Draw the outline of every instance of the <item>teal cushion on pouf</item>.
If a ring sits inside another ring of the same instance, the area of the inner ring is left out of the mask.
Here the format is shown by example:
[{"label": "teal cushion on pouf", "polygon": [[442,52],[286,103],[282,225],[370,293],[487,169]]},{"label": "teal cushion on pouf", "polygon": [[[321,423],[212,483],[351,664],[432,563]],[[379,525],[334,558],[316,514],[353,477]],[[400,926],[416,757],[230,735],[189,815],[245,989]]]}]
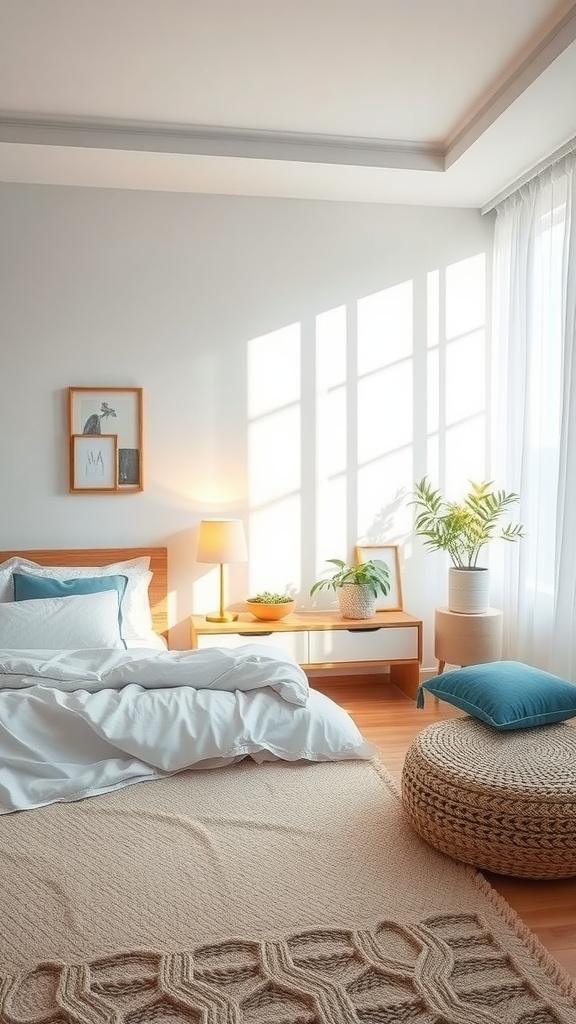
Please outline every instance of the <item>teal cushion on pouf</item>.
[{"label": "teal cushion on pouf", "polygon": [[499,661],[452,670],[420,683],[417,695],[417,707],[424,707],[424,693],[430,693],[498,730],[512,730],[540,726],[551,723],[560,722],[576,716],[576,684],[531,666],[513,661]]}]

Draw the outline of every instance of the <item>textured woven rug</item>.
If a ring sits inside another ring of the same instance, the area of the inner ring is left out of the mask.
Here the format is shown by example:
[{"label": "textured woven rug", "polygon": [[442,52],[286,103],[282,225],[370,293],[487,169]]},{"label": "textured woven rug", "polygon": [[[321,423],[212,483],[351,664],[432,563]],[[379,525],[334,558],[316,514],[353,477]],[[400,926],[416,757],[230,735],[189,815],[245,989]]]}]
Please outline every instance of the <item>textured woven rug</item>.
[{"label": "textured woven rug", "polygon": [[390,777],[378,763],[294,764],[244,762],[230,768],[179,775],[88,800],[5,816],[0,824],[0,1021],[7,1024],[354,1024],[576,1024],[576,991],[573,983],[482,876],[426,846],[409,828]]}]

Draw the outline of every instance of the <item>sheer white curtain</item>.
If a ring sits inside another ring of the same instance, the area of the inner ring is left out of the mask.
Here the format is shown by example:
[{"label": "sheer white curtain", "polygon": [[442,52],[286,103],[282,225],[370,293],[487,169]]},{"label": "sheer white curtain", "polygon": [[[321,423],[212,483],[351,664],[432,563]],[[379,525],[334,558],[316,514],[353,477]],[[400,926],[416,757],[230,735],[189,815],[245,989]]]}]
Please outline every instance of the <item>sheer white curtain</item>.
[{"label": "sheer white curtain", "polygon": [[527,662],[576,681],[576,369],[574,349],[576,342],[576,153],[572,153],[532,180],[497,207],[494,265],[492,475],[499,486],[518,491],[521,498],[519,517],[526,527],[526,537],[516,545],[494,545],[494,603],[504,610],[504,657]]}]

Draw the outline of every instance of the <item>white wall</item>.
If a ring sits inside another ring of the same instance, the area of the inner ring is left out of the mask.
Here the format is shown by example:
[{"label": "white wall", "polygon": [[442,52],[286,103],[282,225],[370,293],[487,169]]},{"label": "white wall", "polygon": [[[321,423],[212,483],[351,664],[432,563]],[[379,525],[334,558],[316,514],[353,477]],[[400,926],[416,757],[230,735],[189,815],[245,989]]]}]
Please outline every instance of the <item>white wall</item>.
[{"label": "white wall", "polygon": [[[492,222],[474,211],[13,185],[0,185],[1,482],[0,548],[168,544],[174,646],[186,646],[189,611],[204,612],[217,605],[216,573],[194,561],[196,525],[202,516],[229,515],[245,518],[252,556],[248,565],[230,567],[230,603],[242,601],[249,590],[292,585],[309,606],[308,589],[328,557],[351,558],[356,540],[404,543],[404,607],[425,619],[424,665],[432,665],[432,608],[445,600],[445,560],[425,552],[410,536],[411,511],[405,503],[414,481],[425,473],[453,484],[485,473],[487,288],[483,268],[491,260]],[[137,385],[145,389],[145,489],[142,494],[98,496],[68,494],[66,392],[69,385]]]}]

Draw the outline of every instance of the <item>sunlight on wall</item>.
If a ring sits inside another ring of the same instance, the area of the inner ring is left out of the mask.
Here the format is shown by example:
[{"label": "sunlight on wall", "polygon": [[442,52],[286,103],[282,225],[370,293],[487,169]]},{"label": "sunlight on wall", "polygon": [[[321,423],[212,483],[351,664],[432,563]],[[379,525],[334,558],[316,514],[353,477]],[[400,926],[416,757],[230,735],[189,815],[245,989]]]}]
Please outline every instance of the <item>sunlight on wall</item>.
[{"label": "sunlight on wall", "polygon": [[413,349],[413,281],[406,281],[401,284],[362,298],[358,303],[358,351],[357,364],[359,378],[383,367],[393,365],[404,359],[411,359]]},{"label": "sunlight on wall", "polygon": [[358,437],[357,442],[358,461],[357,536],[374,542],[392,539],[398,533],[398,524],[395,520],[399,492],[411,483],[412,466],[414,370],[413,365],[413,282],[407,282],[363,298],[358,303],[357,368]]},{"label": "sunlight on wall", "polygon": [[468,486],[468,481],[485,479],[487,474],[488,429],[486,405],[488,371],[486,325],[486,256],[482,253],[447,267],[444,276],[438,271],[429,272],[427,283],[427,475],[450,497],[457,499]]},{"label": "sunlight on wall", "polygon": [[472,332],[446,344],[446,375],[445,379],[446,397],[446,423],[448,427],[484,413],[486,401],[486,366],[485,331],[481,330]]},{"label": "sunlight on wall", "polygon": [[348,409],[347,386],[347,318],[345,305],[316,316],[316,482],[315,577],[323,571],[327,559],[334,557],[346,558],[347,544],[347,493],[348,489],[347,464]]},{"label": "sunlight on wall", "polygon": [[[487,394],[486,281],[485,254],[480,254],[436,270],[419,280],[408,280],[317,314],[314,319],[291,325],[250,341],[247,345],[249,526],[249,591],[264,589],[300,591],[301,602],[306,605],[308,585],[326,571],[327,558],[352,559],[356,543],[402,543],[404,565],[410,557],[413,511],[409,504],[416,464],[443,490],[457,493],[471,479],[485,479],[487,451]],[[317,607],[332,602],[331,592],[319,599]]]},{"label": "sunlight on wall", "polygon": [[440,460],[439,437],[441,427],[440,410],[443,405],[444,395],[440,374],[440,338],[444,331],[444,310],[440,300],[442,280],[439,270],[428,272],[427,279],[426,306],[427,314],[426,328],[427,336],[426,387],[427,392],[426,409],[427,418],[426,473],[434,481],[440,480]]},{"label": "sunlight on wall", "polygon": [[205,612],[213,611],[218,609],[219,601],[219,566],[210,567],[207,565],[202,565],[202,575],[195,579],[193,585],[193,607],[196,609],[201,609]]},{"label": "sunlight on wall", "polygon": [[300,521],[301,499],[299,493],[284,498],[273,504],[259,510],[252,511],[250,515],[249,544],[250,559],[249,566],[249,590],[251,594],[264,590],[295,593],[300,590],[300,567],[301,561],[300,538]]},{"label": "sunlight on wall", "polygon": [[446,339],[450,340],[460,337],[485,326],[486,318],[486,310],[485,253],[481,253],[446,267]]},{"label": "sunlight on wall", "polygon": [[250,501],[248,529],[249,571],[249,589],[251,593],[265,589],[269,590],[300,589],[301,535],[301,383],[300,362],[301,330],[299,324],[293,324],[270,334],[251,340],[247,347],[248,483]]}]

